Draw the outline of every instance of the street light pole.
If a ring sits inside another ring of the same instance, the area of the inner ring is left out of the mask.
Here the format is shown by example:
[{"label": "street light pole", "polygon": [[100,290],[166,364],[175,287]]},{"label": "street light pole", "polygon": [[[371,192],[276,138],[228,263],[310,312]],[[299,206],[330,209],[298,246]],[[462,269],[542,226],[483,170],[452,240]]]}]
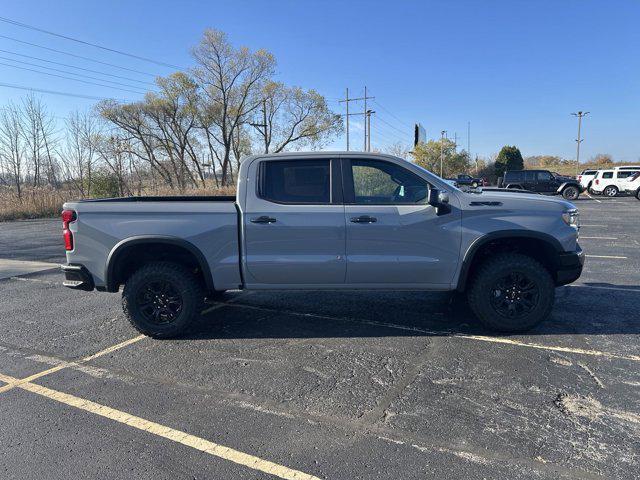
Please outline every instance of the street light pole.
[{"label": "street light pole", "polygon": [[580,145],[583,140],[581,138],[581,124],[582,118],[591,112],[585,112],[579,111],[576,113],[571,113],[578,118],[578,135],[576,140],[577,144],[576,161],[576,175],[580,174],[579,169],[580,165],[579,160],[580,149]]},{"label": "street light pole", "polygon": [[443,175],[443,161],[444,153],[443,149],[444,145],[444,137],[447,132],[448,131],[445,130],[441,131],[441,146],[440,165],[440,176],[442,179]]}]

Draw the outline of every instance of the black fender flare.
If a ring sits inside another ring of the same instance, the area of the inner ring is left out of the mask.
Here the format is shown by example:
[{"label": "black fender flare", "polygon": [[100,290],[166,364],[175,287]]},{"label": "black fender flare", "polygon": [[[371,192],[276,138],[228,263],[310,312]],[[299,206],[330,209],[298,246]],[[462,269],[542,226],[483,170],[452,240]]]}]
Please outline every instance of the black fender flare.
[{"label": "black fender flare", "polygon": [[456,290],[461,292],[465,290],[468,279],[469,272],[475,256],[481,247],[492,241],[507,238],[520,238],[540,240],[545,242],[551,246],[557,254],[563,253],[564,249],[559,241],[551,235],[541,232],[514,229],[512,230],[502,230],[489,233],[477,238],[468,248],[461,263],[460,273],[458,279]]},{"label": "black fender flare", "polygon": [[118,263],[119,257],[128,248],[134,245],[147,244],[164,244],[177,246],[185,249],[194,255],[203,274],[206,286],[209,291],[214,291],[214,285],[210,267],[204,255],[199,248],[188,241],[177,237],[160,235],[141,235],[126,238],[118,242],[111,250],[107,258],[105,269],[105,283],[107,292],[116,292],[116,287],[114,271],[115,267]]}]

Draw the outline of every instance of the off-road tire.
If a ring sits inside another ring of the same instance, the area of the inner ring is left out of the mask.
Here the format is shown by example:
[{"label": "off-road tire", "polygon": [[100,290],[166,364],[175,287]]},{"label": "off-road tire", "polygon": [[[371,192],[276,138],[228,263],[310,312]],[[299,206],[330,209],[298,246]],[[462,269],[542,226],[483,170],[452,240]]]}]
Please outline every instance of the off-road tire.
[{"label": "off-road tire", "polygon": [[640,189],[637,190],[635,195],[638,200],[640,201]]},{"label": "off-road tire", "polygon": [[[134,272],[125,283],[122,295],[122,307],[125,315],[134,328],[146,335],[156,338],[171,338],[180,335],[199,316],[203,302],[204,295],[200,282],[193,272],[183,265],[167,262],[153,262],[145,265]],[[148,319],[143,310],[141,298],[147,294],[147,290],[151,284],[160,285],[169,285],[172,292],[176,293],[180,298],[180,308],[173,319],[164,323],[156,323]]]},{"label": "off-road tire", "polygon": [[569,185],[562,190],[562,196],[567,200],[576,200],[579,196],[580,191],[577,187],[570,185]]},{"label": "off-road tire", "polygon": [[[555,285],[550,273],[536,260],[526,255],[513,253],[497,254],[483,263],[472,278],[471,285],[467,293],[469,306],[482,324],[493,331],[509,333],[515,333],[527,331],[548,318],[552,310],[555,298]],[[514,319],[504,316],[493,306],[492,301],[496,291],[496,283],[513,272],[525,277],[537,287],[537,300],[533,308],[525,316]]]},{"label": "off-road tire", "polygon": [[609,185],[603,189],[602,194],[604,196],[610,197],[614,197],[618,195],[619,191],[617,187],[612,185]]}]

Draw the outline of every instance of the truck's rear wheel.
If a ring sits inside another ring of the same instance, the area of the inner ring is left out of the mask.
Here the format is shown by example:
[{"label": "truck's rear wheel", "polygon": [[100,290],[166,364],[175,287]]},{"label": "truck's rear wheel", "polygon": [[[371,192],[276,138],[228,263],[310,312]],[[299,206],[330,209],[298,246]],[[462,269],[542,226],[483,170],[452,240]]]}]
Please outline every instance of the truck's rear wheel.
[{"label": "truck's rear wheel", "polygon": [[166,262],[154,262],[145,265],[133,273],[125,283],[122,298],[123,309],[126,317],[135,328],[142,333],[157,338],[167,338],[174,337],[182,333],[199,314],[203,299],[203,293],[199,281],[191,271],[182,265]]},{"label": "truck's rear wheel", "polygon": [[482,324],[495,331],[515,333],[526,331],[548,318],[553,307],[555,296],[555,285],[549,272],[536,260],[524,254],[499,254],[484,263],[475,274],[468,292],[469,305]]},{"label": "truck's rear wheel", "polygon": [[566,186],[562,192],[562,196],[566,199],[569,200],[575,200],[579,197],[579,193],[580,193],[577,187],[573,186]]}]

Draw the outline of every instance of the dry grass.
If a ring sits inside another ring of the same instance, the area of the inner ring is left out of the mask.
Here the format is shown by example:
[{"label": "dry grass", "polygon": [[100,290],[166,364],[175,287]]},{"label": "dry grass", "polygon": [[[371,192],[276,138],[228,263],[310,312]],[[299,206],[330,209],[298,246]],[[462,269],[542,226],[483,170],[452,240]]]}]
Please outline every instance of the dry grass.
[{"label": "dry grass", "polygon": [[[14,189],[0,189],[0,221],[6,221],[24,219],[55,217],[59,216],[65,202],[81,198],[78,192],[61,189],[25,187],[19,199]],[[214,187],[194,188],[181,192],[167,188],[161,188],[142,192],[142,195],[164,196],[179,195],[197,196],[202,195],[235,195],[235,186],[218,188]]]}]

